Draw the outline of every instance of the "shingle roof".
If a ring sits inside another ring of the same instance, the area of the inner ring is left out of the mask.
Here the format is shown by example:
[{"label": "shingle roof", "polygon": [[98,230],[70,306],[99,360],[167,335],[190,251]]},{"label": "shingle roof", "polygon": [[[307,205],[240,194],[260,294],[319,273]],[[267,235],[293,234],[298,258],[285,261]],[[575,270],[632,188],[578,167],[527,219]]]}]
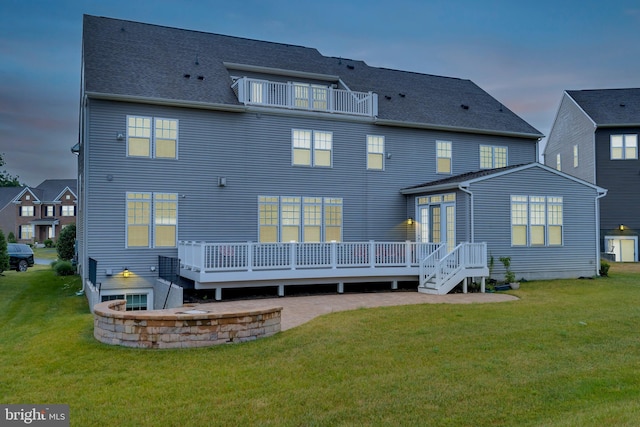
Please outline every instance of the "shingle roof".
[{"label": "shingle roof", "polygon": [[567,90],[566,92],[584,111],[598,126],[640,125],[640,88],[629,88],[627,89],[608,89],[586,90]]},{"label": "shingle roof", "polygon": [[73,179],[52,179],[44,181],[36,187],[30,187],[31,189],[42,202],[53,202],[60,194],[67,187],[76,194],[77,180]]},{"label": "shingle roof", "polygon": [[432,181],[417,185],[404,188],[402,191],[414,189],[418,188],[428,190],[429,187],[438,187],[446,185],[451,185],[452,188],[463,182],[486,176],[504,172],[508,170],[524,166],[526,164],[519,164],[517,165],[512,165],[500,168],[483,170],[471,172],[445,178],[438,180]]},{"label": "shingle roof", "polygon": [[18,194],[23,191],[25,187],[0,187],[0,210],[4,209],[9,203],[11,203]]},{"label": "shingle roof", "polygon": [[[83,34],[84,88],[88,93],[117,95],[209,104],[240,105],[230,86],[232,81],[224,62],[337,76],[352,90],[379,94],[379,120],[384,121],[397,121],[427,126],[450,128],[464,130],[514,134],[534,139],[542,137],[541,133],[469,80],[372,67],[361,61],[323,56],[316,49],[287,44],[269,42],[94,16],[85,15]],[[195,78],[184,78],[186,73]]]}]

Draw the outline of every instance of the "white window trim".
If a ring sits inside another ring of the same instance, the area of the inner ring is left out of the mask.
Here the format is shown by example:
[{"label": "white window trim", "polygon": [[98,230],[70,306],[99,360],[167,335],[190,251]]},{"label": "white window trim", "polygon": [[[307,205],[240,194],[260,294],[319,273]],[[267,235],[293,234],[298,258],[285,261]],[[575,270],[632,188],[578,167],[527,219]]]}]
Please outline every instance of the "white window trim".
[{"label": "white window trim", "polygon": [[[291,128],[291,166],[295,167],[329,169],[333,168],[334,141],[333,136],[333,132],[324,130],[313,129]],[[294,135],[295,131],[307,132],[311,133],[310,147],[309,149],[310,161],[308,165],[298,164],[294,164],[294,151],[296,147],[294,147]],[[316,149],[315,144],[317,133],[328,133],[331,137],[331,150]],[[319,165],[316,164],[316,151],[330,151],[330,157],[329,166]]]},{"label": "white window trim", "polygon": [[[179,160],[179,134],[180,120],[175,118],[159,117],[136,115],[126,115],[126,144],[125,153],[127,158],[140,159],[147,159],[170,160],[170,161]],[[129,118],[138,118],[149,119],[151,122],[149,156],[135,156],[129,154]],[[156,157],[156,121],[161,120],[176,121],[176,145],[175,149],[176,153],[176,157]]]},{"label": "white window trim", "polygon": [[[610,160],[634,160],[638,159],[638,149],[639,151],[638,142],[638,134],[611,134],[610,137]],[[612,138],[616,136],[622,137],[622,156],[619,158],[614,158],[613,153]],[[628,136],[636,136],[635,157],[626,157],[627,139]]]},{"label": "white window trim", "polygon": [[[564,226],[565,210],[564,197],[560,196],[544,196],[517,194],[512,194],[509,198],[509,205],[510,219],[509,223],[510,231],[510,246],[516,248],[557,248],[565,246],[565,224]],[[526,211],[527,215],[526,232],[526,244],[522,245],[513,245],[513,197],[526,197]],[[531,199],[535,197],[540,197],[544,198],[544,214],[545,216],[544,231],[545,244],[531,244],[531,220],[532,216],[531,211]],[[549,217],[549,205],[560,205],[562,220],[561,224],[550,224]],[[561,226],[561,244],[549,244],[549,226]],[[560,198],[559,202],[549,201],[554,198]]]},{"label": "white window trim", "polygon": [[[167,192],[160,192],[129,191],[131,192],[125,192],[125,236],[125,249],[152,249],[156,248],[161,249],[167,248],[169,249],[177,247],[178,235],[179,213],[179,198],[177,193]],[[129,203],[128,194],[131,193],[149,194],[151,196],[148,200],[150,212],[149,234],[148,238],[149,242],[149,246],[128,246],[128,231],[129,227],[128,218],[128,201]],[[175,226],[176,240],[175,246],[156,246],[156,235],[155,200],[155,195],[159,194],[172,194],[176,196],[176,222]]]},{"label": "white window trim", "polygon": [[[101,303],[103,295],[104,296],[123,295],[127,296],[128,295],[147,295],[147,310],[154,310],[154,302],[153,295],[154,297],[153,289],[147,288],[137,288],[125,289],[119,288],[121,289],[103,290],[101,291],[99,300]],[[129,278],[125,280],[130,280]]]},{"label": "white window trim", "polygon": [[[386,154],[385,156],[386,148],[386,139],[384,135],[380,135],[366,134],[366,156],[367,170],[374,171],[384,171],[386,167]],[[374,152],[369,150],[369,138],[382,138],[382,152]],[[374,168],[370,167],[369,162],[369,154],[381,154],[382,158],[382,168]]]},{"label": "white window trim", "polygon": [[[502,167],[506,167],[509,163],[508,158],[509,153],[508,146],[503,146],[484,144],[480,144],[479,149],[480,158],[479,160],[480,166],[479,164],[480,169],[493,169]],[[491,150],[491,166],[487,167],[482,165],[482,157],[481,153],[483,147],[490,148]],[[501,166],[496,166],[496,149],[505,149],[505,165]]]},{"label": "white window trim", "polygon": [[[453,175],[453,145],[452,141],[440,140],[436,140],[435,149],[435,153],[436,163],[435,168],[436,174],[443,175]],[[439,143],[449,144],[450,150],[450,157],[440,157],[438,151],[438,147]],[[450,159],[450,168],[449,172],[440,172],[438,169],[438,159]]]}]

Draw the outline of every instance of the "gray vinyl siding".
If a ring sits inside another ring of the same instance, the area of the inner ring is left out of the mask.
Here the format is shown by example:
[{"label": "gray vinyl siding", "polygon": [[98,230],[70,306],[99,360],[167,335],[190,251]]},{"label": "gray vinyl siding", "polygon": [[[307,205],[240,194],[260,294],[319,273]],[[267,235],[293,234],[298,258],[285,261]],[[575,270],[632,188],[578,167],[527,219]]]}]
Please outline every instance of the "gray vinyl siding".
[{"label": "gray vinyl siding", "polygon": [[628,236],[633,235],[637,236],[640,229],[640,197],[638,193],[638,187],[634,184],[640,181],[640,160],[636,159],[622,160],[610,160],[610,135],[619,134],[640,134],[640,127],[620,127],[616,128],[599,128],[596,134],[596,151],[598,185],[608,189],[607,197],[601,201],[601,236],[621,234],[618,228],[621,223],[628,229],[623,234]]},{"label": "gray vinyl siding", "polygon": [[[475,231],[475,242],[488,242],[488,254],[493,256],[495,260],[494,278],[503,279],[504,270],[498,258],[505,256],[511,256],[512,269],[517,278],[534,279],[589,276],[597,276],[595,199],[597,195],[594,188],[539,168],[530,168],[515,173],[511,173],[474,183],[471,187],[474,197]],[[563,245],[556,247],[511,247],[511,210],[510,195],[543,196],[563,196]]]},{"label": "gray vinyl siding", "polygon": [[[453,147],[453,175],[479,169],[479,148],[481,144],[507,146],[510,165],[535,161],[535,140],[380,126],[371,123],[340,121],[304,116],[291,116],[262,113],[236,113],[96,100],[89,100],[88,142],[90,155],[84,176],[87,212],[83,216],[88,233],[86,255],[99,261],[98,278],[105,288],[151,286],[157,275],[150,267],[157,265],[157,255],[177,256],[177,249],[125,249],[126,211],[125,192],[151,192],[178,193],[178,240],[256,242],[258,234],[258,196],[334,197],[343,199],[343,241],[379,240],[400,241],[407,239],[407,232],[403,224],[413,212],[408,212],[401,188],[441,178],[435,171],[435,140],[451,140]],[[126,158],[126,141],[117,141],[116,133],[126,133],[126,115],[179,119],[178,160]],[[329,168],[291,166],[291,132],[292,128],[329,131],[333,134],[333,166]],[[392,156],[385,159],[385,171],[366,170],[366,138],[368,134],[385,136],[385,152]],[[136,278],[121,279],[118,275],[125,266],[136,273]],[[115,274],[110,278],[103,275],[106,268],[112,268]],[[218,177],[226,177],[226,186],[218,187]],[[459,237],[469,233],[464,228],[457,231]],[[458,217],[465,209],[457,208]]]},{"label": "gray vinyl siding", "polygon": [[[548,167],[556,168],[556,155],[560,154],[562,171],[591,183],[596,184],[595,167],[594,124],[567,94],[564,95],[545,148],[544,162]],[[573,149],[574,145],[578,145],[578,167],[574,167],[574,156]]]}]

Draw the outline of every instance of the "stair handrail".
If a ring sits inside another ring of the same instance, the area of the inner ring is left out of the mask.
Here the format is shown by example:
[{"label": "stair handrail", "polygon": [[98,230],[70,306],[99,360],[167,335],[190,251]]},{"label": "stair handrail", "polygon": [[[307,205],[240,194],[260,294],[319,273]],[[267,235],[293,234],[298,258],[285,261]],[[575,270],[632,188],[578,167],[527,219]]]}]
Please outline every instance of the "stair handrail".
[{"label": "stair handrail", "polygon": [[436,249],[423,259],[421,260],[419,265],[420,283],[420,287],[425,287],[427,282],[436,275],[437,271],[438,271],[437,267],[440,259],[446,254],[446,242],[441,242]]}]

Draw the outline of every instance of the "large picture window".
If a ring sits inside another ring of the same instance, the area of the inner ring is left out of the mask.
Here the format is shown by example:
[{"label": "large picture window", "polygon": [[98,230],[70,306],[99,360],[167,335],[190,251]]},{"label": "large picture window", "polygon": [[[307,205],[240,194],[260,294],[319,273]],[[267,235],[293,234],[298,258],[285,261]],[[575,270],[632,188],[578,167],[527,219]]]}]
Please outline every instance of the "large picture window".
[{"label": "large picture window", "polygon": [[342,199],[336,198],[285,196],[260,196],[258,200],[259,238],[261,243],[274,242],[305,242],[342,241]]},{"label": "large picture window", "polygon": [[513,246],[559,246],[563,244],[563,197],[557,197],[512,195],[511,198],[511,238]]},{"label": "large picture window", "polygon": [[132,157],[139,157],[177,159],[178,135],[178,120],[172,119],[132,116],[127,116],[127,156]]}]

